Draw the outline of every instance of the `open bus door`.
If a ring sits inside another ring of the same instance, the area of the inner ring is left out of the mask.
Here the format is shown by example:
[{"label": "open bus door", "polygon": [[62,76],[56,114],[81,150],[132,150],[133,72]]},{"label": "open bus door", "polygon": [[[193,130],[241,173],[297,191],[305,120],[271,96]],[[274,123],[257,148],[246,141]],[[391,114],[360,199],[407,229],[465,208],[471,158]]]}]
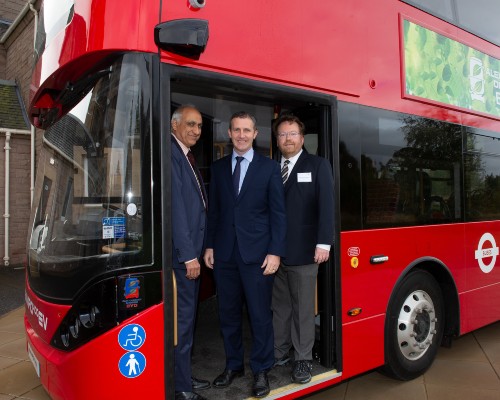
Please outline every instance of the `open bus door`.
[{"label": "open bus door", "polygon": [[[336,123],[336,99],[332,96],[208,72],[161,64],[160,77],[162,110],[168,110],[161,115],[162,132],[170,132],[170,121],[172,110],[180,104],[191,104],[197,107],[203,116],[203,126],[201,138],[197,144],[201,157],[197,159],[201,170],[205,170],[205,184],[209,186],[209,168],[212,162],[233,152],[228,135],[229,119],[233,113],[243,110],[256,116],[259,133],[254,143],[254,150],[268,157],[273,157],[273,145],[272,124],[276,108],[283,112],[293,112],[303,119],[310,134],[307,139],[307,144],[316,148],[312,153],[328,158],[335,172],[337,146]],[[339,244],[339,223],[336,217],[336,232],[331,261],[321,266],[318,284],[317,342],[315,348],[315,363],[313,375],[321,376],[321,382],[330,379],[338,376],[341,369],[341,325],[338,311],[340,307],[339,258],[335,250]],[[225,368],[225,357],[222,340],[219,331],[215,290],[212,297],[209,290],[200,299],[192,360],[193,376],[210,380]],[[319,382],[315,378],[307,385],[290,385],[290,368],[275,368],[270,372],[271,388],[278,397],[291,393],[295,396]],[[209,398],[240,399],[249,397],[248,378],[233,381],[230,390],[210,389],[202,393]],[[164,296],[166,325],[173,314],[168,305],[175,304],[170,280],[172,273],[169,263],[164,262],[165,285]],[[166,382],[170,380],[174,340],[166,338],[165,365]],[[251,336],[249,326],[244,325],[245,348],[249,354]],[[163,212],[163,226],[169,227],[169,212]],[[209,280],[211,271],[202,273],[202,280]],[[338,202],[332,206],[338,216]],[[169,171],[169,166],[161,164],[164,171]],[[169,150],[169,141],[161,145]],[[169,151],[164,153],[165,159],[169,159]],[[170,237],[168,232],[164,231],[164,237]],[[207,282],[202,282],[202,288],[207,286]],[[165,210],[170,210],[167,203]]]},{"label": "open bus door", "polygon": [[[339,246],[339,215],[335,207],[339,204],[335,194],[336,204],[333,204],[336,224],[335,245],[332,246],[330,259],[325,263],[321,264],[318,272],[316,302],[316,317],[317,325],[316,342],[314,350],[314,355],[324,367],[334,367],[340,372],[341,364],[340,351],[341,347],[340,284],[340,258],[336,250]],[[335,191],[338,195],[338,178],[335,174],[338,158],[337,134],[336,119],[336,108],[316,104],[293,110],[293,114],[299,117],[306,127],[304,142],[304,147],[310,154],[314,154],[327,159],[332,166],[335,184]]]}]

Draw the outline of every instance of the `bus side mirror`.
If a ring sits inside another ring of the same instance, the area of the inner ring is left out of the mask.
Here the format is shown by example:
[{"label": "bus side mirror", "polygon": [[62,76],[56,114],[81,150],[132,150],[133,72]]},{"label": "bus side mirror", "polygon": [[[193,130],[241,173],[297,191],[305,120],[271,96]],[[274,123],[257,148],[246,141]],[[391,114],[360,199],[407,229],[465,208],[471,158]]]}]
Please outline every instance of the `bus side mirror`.
[{"label": "bus side mirror", "polygon": [[204,51],[208,41],[209,33],[207,20],[195,19],[179,19],[165,22],[157,25],[154,32],[155,38],[155,42],[159,48],[191,59],[199,59],[201,53]]}]

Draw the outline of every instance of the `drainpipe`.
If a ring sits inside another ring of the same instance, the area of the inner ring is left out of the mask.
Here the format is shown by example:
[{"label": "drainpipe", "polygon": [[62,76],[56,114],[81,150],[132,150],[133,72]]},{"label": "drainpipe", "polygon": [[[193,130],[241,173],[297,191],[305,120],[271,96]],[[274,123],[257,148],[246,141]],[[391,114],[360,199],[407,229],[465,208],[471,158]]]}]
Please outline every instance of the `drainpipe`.
[{"label": "drainpipe", "polygon": [[[30,206],[34,205],[33,204],[34,193],[35,179],[35,145],[36,147],[35,140],[35,126],[31,124],[31,170],[30,189],[31,197]],[[33,47],[35,50],[37,32],[38,28],[38,19],[39,15],[37,10],[33,7],[33,3],[37,0],[32,0],[28,3],[30,9],[34,15],[34,30]]]},{"label": "drainpipe", "polygon": [[9,266],[10,257],[9,256],[9,220],[10,216],[9,203],[9,198],[10,194],[9,189],[9,176],[10,154],[10,142],[11,132],[5,132],[5,187],[4,196],[5,194],[4,221],[5,234],[4,241],[4,253],[5,255],[3,259],[5,266]]},{"label": "drainpipe", "polygon": [[31,135],[31,131],[27,130],[7,129],[0,129],[0,133],[5,133],[5,148],[4,146],[5,154],[5,191],[4,189],[5,196],[4,221],[5,234],[4,241],[4,251],[5,255],[3,259],[5,266],[9,266],[10,262],[9,249],[9,230],[10,208],[10,149],[11,151],[10,143],[11,135],[16,134]]},{"label": "drainpipe", "polygon": [[38,12],[35,7],[34,7],[32,2],[29,2],[29,7],[32,12],[34,15],[34,37],[33,42],[35,45],[37,33],[38,27]]}]

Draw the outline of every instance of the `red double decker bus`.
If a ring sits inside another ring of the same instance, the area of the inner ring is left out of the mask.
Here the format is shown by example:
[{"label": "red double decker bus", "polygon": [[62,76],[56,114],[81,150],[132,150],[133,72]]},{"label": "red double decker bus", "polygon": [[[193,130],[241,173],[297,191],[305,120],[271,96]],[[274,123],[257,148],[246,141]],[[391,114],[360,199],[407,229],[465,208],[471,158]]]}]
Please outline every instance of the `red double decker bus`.
[{"label": "red double decker bus", "polygon": [[[28,242],[25,321],[28,352],[43,385],[53,399],[174,398],[173,351],[176,341],[176,289],[171,267],[170,119],[173,108],[187,103],[196,105],[203,115],[203,133],[194,150],[206,184],[210,182],[209,165],[232,150],[226,134],[231,113],[243,109],[257,116],[259,134],[253,148],[270,157],[279,157],[271,132],[272,121],[282,112],[296,113],[306,125],[305,148],[330,160],[335,182],[335,239],[331,261],[320,266],[317,288],[316,340],[312,381],[305,385],[290,384],[288,370],[276,368],[270,372],[271,398],[298,398],[377,367],[399,379],[412,379],[425,371],[433,362],[438,346],[456,337],[500,319],[500,265],[498,243],[500,232],[500,39],[494,18],[500,7],[494,0],[477,3],[455,0],[434,4],[424,0],[361,2],[222,0],[45,0],[39,19],[29,115],[34,125],[43,130]],[[204,269],[193,360],[194,375],[206,377],[223,369],[225,363],[210,272]],[[244,380],[229,390],[205,391],[207,398],[245,398],[251,396]]]}]

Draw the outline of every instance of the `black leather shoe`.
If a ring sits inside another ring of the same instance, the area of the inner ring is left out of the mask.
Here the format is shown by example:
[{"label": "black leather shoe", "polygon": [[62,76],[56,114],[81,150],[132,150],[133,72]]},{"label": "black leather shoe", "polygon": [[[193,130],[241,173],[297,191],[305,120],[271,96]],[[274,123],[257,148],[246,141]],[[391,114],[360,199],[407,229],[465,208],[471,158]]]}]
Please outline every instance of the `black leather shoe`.
[{"label": "black leather shoe", "polygon": [[254,375],[253,394],[254,396],[259,398],[267,396],[270,392],[270,388],[266,370],[260,372]]},{"label": "black leather shoe", "polygon": [[206,398],[194,392],[175,392],[175,400],[207,400]]},{"label": "black leather shoe", "polygon": [[207,389],[211,387],[210,381],[198,379],[194,377],[192,377],[191,380],[192,386],[192,390],[202,390]]},{"label": "black leather shoe", "polygon": [[294,365],[291,377],[292,382],[300,384],[304,384],[310,382],[312,377],[311,373],[312,369],[312,362],[307,360],[299,360],[294,363]]},{"label": "black leather shoe", "polygon": [[214,388],[224,388],[229,386],[236,377],[242,377],[244,374],[244,370],[229,370],[225,369],[224,372],[214,379],[213,384]]}]

